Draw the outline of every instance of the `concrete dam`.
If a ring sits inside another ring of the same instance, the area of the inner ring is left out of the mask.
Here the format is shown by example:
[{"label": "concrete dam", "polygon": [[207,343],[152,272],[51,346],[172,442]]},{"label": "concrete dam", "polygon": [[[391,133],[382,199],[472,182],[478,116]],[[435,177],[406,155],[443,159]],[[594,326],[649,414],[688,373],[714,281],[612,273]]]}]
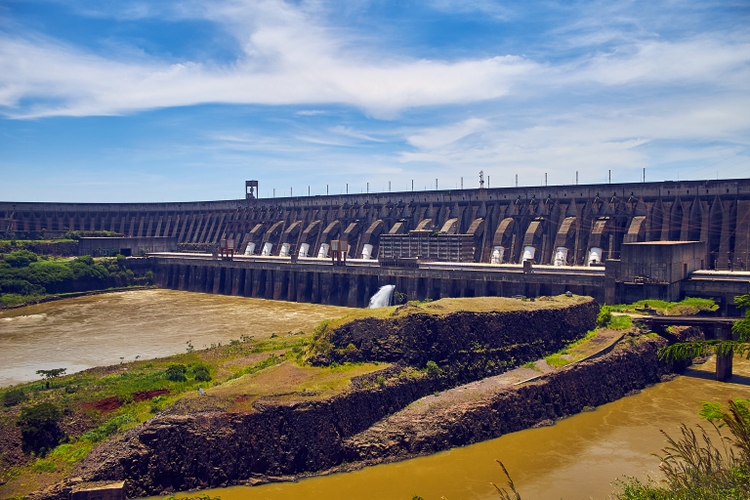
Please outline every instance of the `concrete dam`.
[{"label": "concrete dam", "polygon": [[[750,258],[750,179],[666,182],[421,191],[257,199],[257,181],[247,181],[245,200],[165,203],[28,203],[0,202],[0,232],[25,237],[60,235],[68,231],[113,231],[143,242],[151,239],[169,246],[134,248],[133,255],[146,254],[143,265],[153,266],[159,284],[170,288],[291,300],[363,306],[380,285],[394,284],[409,300],[450,296],[512,295],[536,296],[570,292],[591,295],[606,303],[652,298],[675,300],[686,294],[713,297],[731,309],[731,296],[749,291],[750,274],[744,275]],[[213,250],[223,240],[232,242],[236,254],[232,260],[218,259]],[[90,253],[104,255],[116,250],[93,244]],[[344,263],[330,261],[331,254],[346,253]]]}]

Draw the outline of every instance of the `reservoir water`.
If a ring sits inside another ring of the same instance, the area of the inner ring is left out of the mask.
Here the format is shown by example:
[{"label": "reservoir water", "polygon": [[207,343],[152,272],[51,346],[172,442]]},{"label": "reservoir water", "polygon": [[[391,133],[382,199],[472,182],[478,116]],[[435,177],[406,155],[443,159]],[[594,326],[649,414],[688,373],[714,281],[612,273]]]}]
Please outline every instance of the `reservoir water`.
[{"label": "reservoir water", "polygon": [[96,366],[109,365],[121,362],[165,356],[185,351],[188,340],[197,349],[239,338],[244,335],[260,339],[293,331],[311,331],[320,321],[345,315],[348,308],[156,289],[86,296],[44,303],[22,308],[0,311],[0,387],[37,379],[36,370],[65,367],[71,373]]},{"label": "reservoir water", "polygon": [[[402,462],[376,466],[354,472],[312,478],[293,483],[278,483],[254,487],[235,487],[205,491],[224,500],[331,499],[410,500],[415,493],[429,500],[498,499],[490,481],[504,485],[504,477],[494,459],[504,461],[524,500],[605,499],[615,488],[611,483],[624,475],[640,477],[658,476],[659,459],[653,456],[666,444],[660,428],[676,437],[680,423],[694,425],[700,422],[697,413],[702,401],[725,401],[730,398],[750,398],[750,362],[735,357],[735,376],[727,384],[713,381],[713,361],[694,368],[672,381],[655,385],[635,395],[557,422],[554,426],[527,430],[470,446]],[[311,329],[321,320],[346,314],[347,308],[162,290],[143,290],[70,299],[0,312],[0,386],[36,379],[35,370],[64,367],[71,371],[128,360],[183,353],[189,339],[196,349],[248,335],[261,339],[272,334]]]}]

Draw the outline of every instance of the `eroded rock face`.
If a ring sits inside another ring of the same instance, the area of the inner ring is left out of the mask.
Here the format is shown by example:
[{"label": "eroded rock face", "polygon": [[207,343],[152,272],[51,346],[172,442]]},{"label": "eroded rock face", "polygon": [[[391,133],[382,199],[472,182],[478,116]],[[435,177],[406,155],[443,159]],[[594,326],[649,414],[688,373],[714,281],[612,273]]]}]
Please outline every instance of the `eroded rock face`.
[{"label": "eroded rock face", "polygon": [[398,362],[420,368],[432,360],[458,383],[502,372],[523,362],[540,358],[580,338],[589,330],[594,329],[599,306],[592,300],[558,309],[543,309],[527,311],[483,312],[457,312],[442,316],[420,313],[390,318],[369,318],[353,321],[324,334],[315,344],[316,354],[311,360],[311,364],[326,365],[335,362],[379,361]]}]

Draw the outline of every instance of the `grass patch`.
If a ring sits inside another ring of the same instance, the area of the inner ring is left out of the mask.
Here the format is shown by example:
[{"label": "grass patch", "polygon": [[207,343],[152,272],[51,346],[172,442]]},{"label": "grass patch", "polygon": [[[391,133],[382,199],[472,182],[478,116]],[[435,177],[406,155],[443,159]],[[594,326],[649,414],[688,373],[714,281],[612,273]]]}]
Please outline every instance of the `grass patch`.
[{"label": "grass patch", "polygon": [[610,320],[607,326],[608,328],[616,330],[629,330],[632,325],[632,319],[630,316],[622,315],[624,316],[614,315]]},{"label": "grass patch", "polygon": [[535,362],[531,361],[530,361],[523,364],[522,367],[530,369],[537,371],[541,373],[543,372],[542,369],[537,366]]},{"label": "grass patch", "polygon": [[718,310],[718,306],[712,299],[708,299],[691,297],[687,297],[680,302],[670,302],[658,300],[643,300],[630,304],[622,304],[607,306],[611,311],[624,312],[635,314],[648,314],[642,309],[651,309],[655,310],[657,314],[667,316],[688,316],[695,315],[702,311],[711,312]]},{"label": "grass patch", "polygon": [[579,352],[575,352],[577,347],[581,346],[598,335],[597,330],[591,330],[582,338],[566,346],[558,352],[545,357],[545,361],[551,366],[556,367],[562,367],[585,357],[585,353]]}]

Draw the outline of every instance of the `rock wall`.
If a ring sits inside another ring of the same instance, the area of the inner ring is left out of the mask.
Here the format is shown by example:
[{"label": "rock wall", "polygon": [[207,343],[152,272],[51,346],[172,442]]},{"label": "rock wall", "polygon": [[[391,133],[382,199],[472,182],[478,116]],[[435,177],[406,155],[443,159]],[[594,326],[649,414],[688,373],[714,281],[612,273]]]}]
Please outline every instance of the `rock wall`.
[{"label": "rock wall", "polygon": [[576,304],[572,298],[570,306],[526,311],[484,312],[480,313],[461,311],[441,316],[418,312],[390,318],[369,318],[353,321],[323,334],[317,339],[314,347],[316,354],[310,361],[314,364],[327,365],[333,362],[381,361],[402,363],[422,369],[430,361],[435,362],[443,373],[443,377],[456,384],[501,373],[528,361],[533,361],[557,351],[567,344],[579,339],[589,330],[594,329],[599,306],[591,299]]}]

